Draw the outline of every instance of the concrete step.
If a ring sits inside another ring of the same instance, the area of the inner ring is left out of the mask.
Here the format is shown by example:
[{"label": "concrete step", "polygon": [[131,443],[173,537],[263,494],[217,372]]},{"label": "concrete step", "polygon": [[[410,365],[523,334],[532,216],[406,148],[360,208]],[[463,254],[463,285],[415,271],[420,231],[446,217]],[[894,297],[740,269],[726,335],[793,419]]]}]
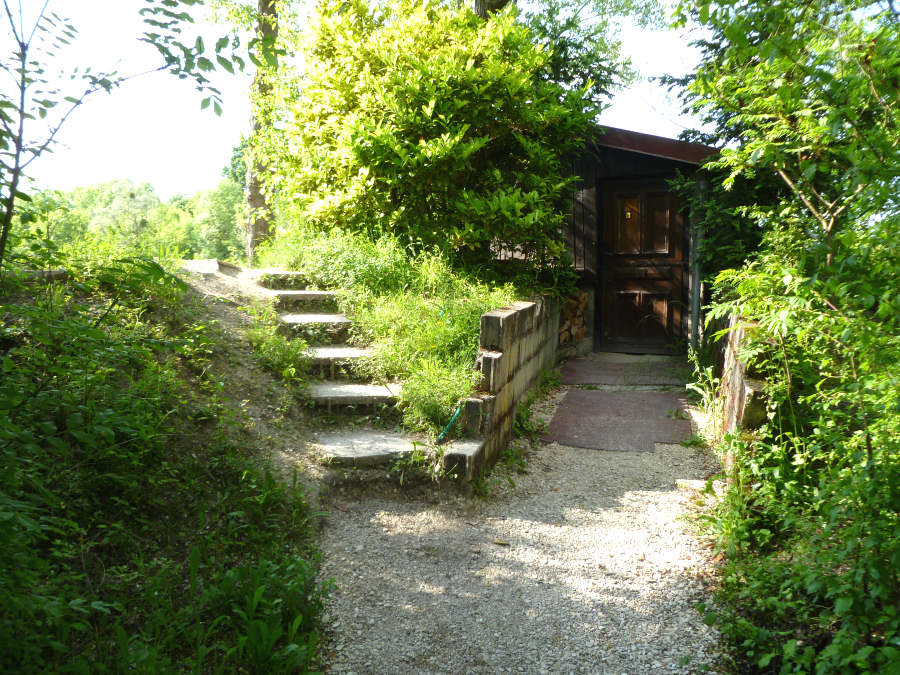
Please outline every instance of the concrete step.
[{"label": "concrete step", "polygon": [[312,339],[325,341],[334,344],[346,339],[352,322],[343,314],[321,313],[317,314],[311,313],[287,313],[278,315],[282,325],[291,330],[301,332]]},{"label": "concrete step", "polygon": [[344,345],[311,347],[309,351],[311,358],[311,367],[323,375],[334,379],[338,377],[348,377],[345,367],[372,354],[372,350]]},{"label": "concrete step", "polygon": [[310,383],[308,394],[314,405],[323,405],[330,408],[336,405],[346,405],[369,406],[381,404],[392,404],[396,401],[402,387],[398,384],[383,385],[375,384],[366,384],[332,381]]},{"label": "concrete step", "polygon": [[414,450],[413,440],[401,433],[377,430],[358,430],[321,434],[310,443],[311,449],[319,454],[322,460],[329,464],[343,466],[368,467],[389,465],[398,459],[411,454]]},{"label": "concrete step", "polygon": [[267,296],[273,299],[277,309],[294,309],[306,311],[330,312],[338,309],[337,304],[337,293],[333,291],[305,290],[269,290]]},{"label": "concrete step", "polygon": [[181,268],[185,271],[196,274],[201,274],[205,277],[215,276],[217,274],[224,274],[230,276],[238,276],[242,274],[243,270],[238,266],[232,263],[216,259],[201,259],[197,260],[182,260],[180,264]]}]

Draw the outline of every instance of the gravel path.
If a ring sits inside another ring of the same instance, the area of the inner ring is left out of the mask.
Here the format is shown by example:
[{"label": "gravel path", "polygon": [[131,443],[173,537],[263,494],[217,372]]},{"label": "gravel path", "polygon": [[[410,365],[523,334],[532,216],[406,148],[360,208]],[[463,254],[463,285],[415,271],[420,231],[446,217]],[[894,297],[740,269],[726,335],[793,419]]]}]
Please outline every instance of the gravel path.
[{"label": "gravel path", "polygon": [[[337,580],[325,614],[325,668],[334,673],[685,673],[714,670],[717,637],[692,607],[704,598],[702,577],[709,569],[711,552],[692,535],[682,517],[697,493],[693,489],[715,469],[707,452],[693,448],[658,445],[654,453],[609,452],[571,448],[552,443],[539,446],[529,453],[528,474],[512,474],[515,484],[494,485],[487,499],[470,498],[444,491],[377,489],[348,485],[331,489],[325,501],[330,514],[323,531],[324,575]],[[548,420],[564,389],[543,404],[538,416]]]}]

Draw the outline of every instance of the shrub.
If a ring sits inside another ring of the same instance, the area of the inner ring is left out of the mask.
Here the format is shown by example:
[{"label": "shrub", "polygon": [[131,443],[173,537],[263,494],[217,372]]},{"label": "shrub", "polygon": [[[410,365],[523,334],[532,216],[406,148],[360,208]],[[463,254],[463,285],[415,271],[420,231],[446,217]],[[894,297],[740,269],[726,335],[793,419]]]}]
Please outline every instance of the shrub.
[{"label": "shrub", "polygon": [[270,104],[284,119],[253,140],[272,161],[270,191],[280,199],[287,221],[305,220],[323,229],[334,227],[367,234],[376,241],[386,233],[414,251],[438,249],[455,261],[488,262],[499,244],[516,251],[540,268],[561,260],[565,248],[560,233],[570,181],[563,158],[580,146],[599,107],[589,101],[585,89],[569,89],[550,80],[550,54],[537,45],[538,37],[517,18],[513,6],[484,20],[464,6],[434,2],[418,3],[400,0],[379,4],[356,0],[349,3],[320,3],[297,49],[304,55],[302,72],[281,82]]},{"label": "shrub", "polygon": [[783,254],[768,253],[744,270],[720,274],[719,286],[730,289],[732,301],[719,303],[712,315],[737,314],[756,318],[760,325],[745,350],[748,363],[768,380],[769,421],[755,437],[730,439],[726,450],[735,456],[733,481],[713,523],[730,558],[721,589],[731,608],[717,615],[720,626],[745,659],[756,666],[819,672],[892,672],[900,666],[900,423],[900,395],[896,365],[900,352],[897,298],[900,258],[886,234],[896,228],[896,219],[889,218],[843,234],[834,268],[811,277]]}]

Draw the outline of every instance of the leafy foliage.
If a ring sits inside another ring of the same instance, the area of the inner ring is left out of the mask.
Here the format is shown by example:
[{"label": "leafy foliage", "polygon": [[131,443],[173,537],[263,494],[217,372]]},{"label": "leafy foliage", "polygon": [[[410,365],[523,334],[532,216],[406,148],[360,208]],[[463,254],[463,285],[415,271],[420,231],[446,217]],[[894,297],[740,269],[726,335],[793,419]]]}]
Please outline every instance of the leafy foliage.
[{"label": "leafy foliage", "polygon": [[200,192],[189,198],[178,195],[163,203],[148,183],[136,184],[126,179],[67,191],[47,191],[34,193],[29,201],[21,206],[15,219],[16,231],[12,238],[12,260],[21,253],[19,241],[39,237],[63,248],[79,248],[85,241],[102,242],[119,251],[155,255],[165,250],[167,257],[241,259],[244,251],[242,226],[243,194],[239,185],[226,178],[213,190]]},{"label": "leafy foliage", "polygon": [[689,176],[679,175],[668,184],[677,192],[692,218],[692,226],[698,234],[696,253],[703,279],[709,286],[720,271],[739,266],[760,248],[766,220],[762,214],[773,206],[785,190],[777,177],[765,174],[749,177],[737,176],[727,190],[723,183],[727,173],[722,170],[709,167],[701,169]]},{"label": "leafy foliage", "polygon": [[290,48],[303,54],[302,70],[292,78],[284,77],[273,90],[272,108],[281,119],[252,140],[263,148],[273,170],[267,190],[278,197],[286,219],[303,219],[323,228],[338,227],[375,237],[388,234],[415,251],[436,247],[455,260],[490,261],[492,248],[502,244],[540,266],[559,260],[564,255],[559,233],[563,217],[563,199],[571,182],[565,175],[562,157],[579,146],[598,108],[587,99],[586,89],[565,88],[549,79],[550,55],[536,44],[537,39],[510,8],[483,20],[466,8],[436,3],[417,4],[404,0],[370,5],[361,0],[347,4],[321,3],[300,43]]},{"label": "leafy foliage", "polygon": [[299,492],[275,481],[237,445],[238,421],[223,403],[209,363],[216,346],[215,327],[200,321],[180,283],[150,259],[130,258],[115,262],[62,260],[73,273],[70,283],[43,287],[7,285],[0,292],[0,454],[0,530],[4,543],[0,555],[0,665],[5,672],[94,672],[102,670],[154,672],[232,670],[294,672],[307,668],[314,654],[321,589],[316,581],[310,514]]},{"label": "leafy foliage", "polygon": [[774,202],[756,201],[748,210],[764,229],[761,251],[745,269],[721,272],[717,281],[719,299],[710,316],[738,315],[756,323],[743,357],[768,382],[769,422],[755,435],[731,439],[726,449],[736,460],[728,493],[712,521],[730,558],[723,575],[724,612],[709,615],[725,632],[742,667],[772,672],[893,672],[900,669],[900,410],[897,364],[900,357],[900,261],[896,244],[900,231],[900,174],[900,116],[893,102],[900,79],[900,33],[897,12],[891,4],[817,1],[800,5],[747,1],[684,5],[710,32],[704,63],[690,85],[690,100],[733,142],[717,163],[727,188],[743,178],[776,176],[785,188]]}]

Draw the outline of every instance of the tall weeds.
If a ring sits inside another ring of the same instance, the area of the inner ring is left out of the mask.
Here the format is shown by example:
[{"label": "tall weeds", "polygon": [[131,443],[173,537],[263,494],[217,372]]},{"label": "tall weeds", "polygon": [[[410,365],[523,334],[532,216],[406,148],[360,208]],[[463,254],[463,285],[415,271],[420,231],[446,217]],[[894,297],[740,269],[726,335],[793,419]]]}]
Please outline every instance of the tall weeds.
[{"label": "tall weeds", "polygon": [[411,256],[396,240],[386,237],[374,241],[364,236],[337,231],[324,232],[298,227],[278,238],[259,255],[262,265],[283,265],[302,272],[311,285],[342,290],[340,305],[353,319],[356,325],[352,339],[358,344],[372,346],[373,356],[358,367],[360,375],[379,381],[403,379],[402,407],[404,424],[409,428],[436,434],[447,424],[460,401],[471,393],[479,378],[473,367],[478,348],[480,317],[484,312],[505,306],[522,296],[512,284],[481,280],[475,273],[455,270],[443,254],[431,251]]},{"label": "tall weeds", "polygon": [[238,419],[228,410],[210,365],[217,343],[215,327],[195,308],[179,283],[152,260],[138,258],[81,265],[56,257],[71,270],[68,284],[41,286],[7,285],[0,290],[0,533],[0,668],[5,672],[122,672],[223,671],[294,672],[308,668],[314,656],[321,590],[316,580],[310,511],[297,490],[278,483],[241,448]]}]

